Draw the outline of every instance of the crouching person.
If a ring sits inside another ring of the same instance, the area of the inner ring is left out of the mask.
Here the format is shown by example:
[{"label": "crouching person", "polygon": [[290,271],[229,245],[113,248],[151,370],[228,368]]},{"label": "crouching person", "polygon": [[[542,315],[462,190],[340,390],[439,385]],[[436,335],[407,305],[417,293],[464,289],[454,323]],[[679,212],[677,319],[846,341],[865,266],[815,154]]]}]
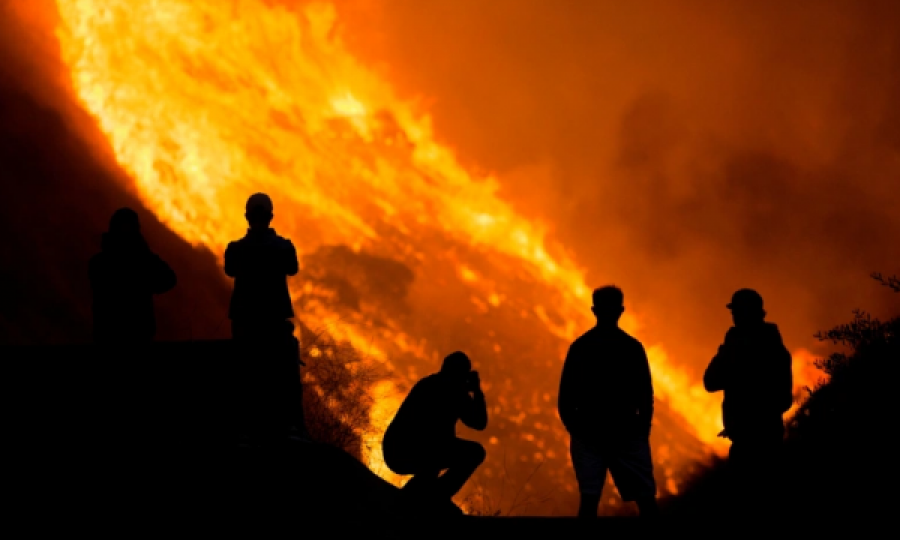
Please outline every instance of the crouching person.
[{"label": "crouching person", "polygon": [[413,476],[402,489],[403,497],[409,501],[435,508],[453,508],[456,515],[462,512],[451,501],[486,458],[486,451],[480,443],[457,438],[455,431],[457,420],[474,430],[485,430],[487,423],[487,412],[485,399],[477,372],[473,371],[470,359],[463,352],[454,352],[445,358],[440,371],[422,379],[414,385],[386,431],[383,442],[383,453],[386,464],[394,473]]}]

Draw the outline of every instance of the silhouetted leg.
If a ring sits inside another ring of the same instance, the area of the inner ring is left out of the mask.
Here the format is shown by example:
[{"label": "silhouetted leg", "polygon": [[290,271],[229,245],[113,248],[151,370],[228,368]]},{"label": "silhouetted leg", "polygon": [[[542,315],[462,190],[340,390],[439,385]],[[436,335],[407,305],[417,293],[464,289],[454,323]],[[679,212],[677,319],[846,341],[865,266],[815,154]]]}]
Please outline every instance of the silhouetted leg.
[{"label": "silhouetted leg", "polygon": [[784,484],[784,443],[782,438],[771,442],[769,459],[767,467],[769,471],[768,478],[769,482],[766,488],[772,496],[772,505],[774,509],[773,513],[781,515],[786,510],[786,504]]},{"label": "silhouetted leg", "polygon": [[641,517],[658,517],[660,513],[657,501],[655,497],[651,497],[644,499],[640,499],[636,501],[637,506]]},{"label": "silhouetted leg", "polygon": [[579,487],[580,501],[578,518],[596,518],[598,513],[599,505],[607,474],[607,466],[606,462],[599,452],[589,448],[573,436],[570,441],[570,453],[577,482]]},{"label": "silhouetted leg", "polygon": [[649,440],[641,438],[623,441],[609,456],[609,470],[623,500],[629,502],[636,502],[641,517],[654,517],[660,515],[656,499],[657,486],[653,474],[653,467]]},{"label": "silhouetted leg", "polygon": [[733,441],[729,451],[728,465],[729,479],[729,504],[728,508],[731,519],[742,520],[751,516],[759,507],[761,503],[756,487],[765,480],[755,474],[754,460],[757,459],[753,441],[743,440],[739,441]]},{"label": "silhouetted leg", "polygon": [[773,515],[783,509],[782,491],[780,484],[782,478],[781,461],[782,440],[775,434],[769,436],[746,440],[733,444],[729,454],[729,466],[732,476],[732,501],[733,509],[737,515],[748,518],[761,506],[766,506],[768,515]]},{"label": "silhouetted leg", "polygon": [[579,518],[596,518],[598,514],[600,499],[601,501],[601,494],[596,494],[580,493],[580,501],[578,515]]},{"label": "silhouetted leg", "polygon": [[460,439],[454,439],[443,452],[447,470],[438,480],[439,489],[438,496],[443,498],[450,499],[459,492],[478,467],[486,460],[486,452],[483,446],[477,442]]},{"label": "silhouetted leg", "polygon": [[411,499],[418,498],[432,499],[436,496],[438,481],[441,469],[434,469],[423,471],[413,475],[404,485],[402,489],[404,497]]},{"label": "silhouetted leg", "polygon": [[298,344],[293,337],[293,324],[283,319],[270,320],[232,321],[232,336],[240,346],[253,378],[255,390],[252,397],[255,415],[254,421],[257,440],[266,445],[280,445],[288,442],[292,427],[304,438],[309,438],[306,428],[302,402],[302,389],[298,361]]},{"label": "silhouetted leg", "polygon": [[299,343],[293,336],[294,324],[287,322],[285,328],[286,349],[285,354],[287,359],[288,371],[287,375],[289,402],[288,406],[291,413],[289,421],[301,439],[311,442],[312,438],[307,429],[303,401],[303,391],[302,376],[300,366],[300,356]]}]

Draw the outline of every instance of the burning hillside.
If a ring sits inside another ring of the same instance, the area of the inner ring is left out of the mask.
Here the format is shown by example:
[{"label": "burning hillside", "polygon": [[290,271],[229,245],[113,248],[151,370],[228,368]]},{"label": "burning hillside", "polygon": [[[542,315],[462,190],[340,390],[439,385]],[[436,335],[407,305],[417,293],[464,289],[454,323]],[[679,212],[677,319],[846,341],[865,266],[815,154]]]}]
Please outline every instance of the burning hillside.
[{"label": "burning hillside", "polygon": [[[310,4],[294,11],[262,1],[172,0],[153,2],[58,0],[61,46],[79,101],[94,115],[145,204],[186,241],[221,255],[227,242],[244,234],[243,204],[248,194],[263,190],[275,200],[277,230],[294,241],[303,257],[303,271],[291,284],[299,318],[308,329],[324,329],[391,370],[392,376],[370,390],[379,396],[371,416],[376,428],[383,429],[412,381],[436,369],[443,354],[456,349],[467,350],[482,373],[493,417],[483,440],[490,454],[479,481],[496,487],[510,461],[527,472],[543,464],[530,489],[573,493],[564,431],[555,414],[555,390],[567,343],[590,325],[589,290],[581,270],[563,250],[552,247],[544,226],[521,216],[497,194],[498,180],[467,171],[448,148],[435,141],[427,111],[397,97],[390,84],[356,61],[333,30],[336,14],[331,4]],[[718,399],[705,393],[691,373],[670,360],[660,344],[647,343],[660,411],[653,447],[663,486],[673,492],[686,466],[709,450],[721,451]],[[394,482],[372,444],[367,450],[368,465]],[[623,326],[640,337],[639,317],[628,312]]]}]

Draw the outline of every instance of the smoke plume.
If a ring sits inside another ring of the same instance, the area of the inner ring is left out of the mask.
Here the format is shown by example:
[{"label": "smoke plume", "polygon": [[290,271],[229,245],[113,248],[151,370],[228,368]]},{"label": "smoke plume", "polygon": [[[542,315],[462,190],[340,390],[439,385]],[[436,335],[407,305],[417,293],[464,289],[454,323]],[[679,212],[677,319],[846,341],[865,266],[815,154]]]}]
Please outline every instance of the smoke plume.
[{"label": "smoke plume", "polygon": [[428,100],[438,132],[470,165],[496,173],[503,183],[503,194],[528,215],[550,222],[560,243],[573,251],[595,285],[613,281],[624,288],[629,307],[642,315],[643,337],[661,341],[674,357],[701,370],[730,321],[724,305],[736,288],[755,287],[765,296],[770,319],[780,324],[790,348],[817,348],[811,334],[846,319],[854,307],[881,313],[899,308],[868,276],[873,271],[895,272],[900,266],[900,105],[900,36],[895,32],[900,6],[893,1],[771,2],[601,2],[521,0],[437,0],[429,2],[390,1],[343,4],[344,36],[359,55],[380,66],[409,97]]}]

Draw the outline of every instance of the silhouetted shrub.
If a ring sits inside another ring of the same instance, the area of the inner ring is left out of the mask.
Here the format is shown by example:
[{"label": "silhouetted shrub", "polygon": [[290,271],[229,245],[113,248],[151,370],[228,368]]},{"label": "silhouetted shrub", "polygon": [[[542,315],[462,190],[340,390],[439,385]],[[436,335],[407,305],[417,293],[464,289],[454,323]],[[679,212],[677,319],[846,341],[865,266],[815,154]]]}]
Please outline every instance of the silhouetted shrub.
[{"label": "silhouetted shrub", "polygon": [[362,446],[371,436],[370,408],[374,402],[369,390],[374,383],[383,378],[384,372],[377,363],[365,360],[350,344],[338,342],[324,332],[315,332],[304,329],[302,336],[301,359],[307,364],[301,369],[304,383],[304,407],[306,424],[311,436],[317,441],[337,447],[362,460]]},{"label": "silhouetted shrub", "polygon": [[[894,433],[890,427],[896,424],[897,403],[894,393],[896,365],[900,356],[898,337],[900,333],[900,316],[882,321],[861,310],[856,310],[852,321],[816,335],[818,339],[847,347],[847,351],[834,353],[816,365],[829,377],[814,389],[788,425],[787,456],[792,484],[802,499],[795,504],[800,510],[831,513],[872,511],[886,499],[881,493],[892,488],[887,482],[887,466],[893,458]],[[874,278],[895,292],[900,292],[900,283],[895,276],[887,278],[875,273]]]}]

